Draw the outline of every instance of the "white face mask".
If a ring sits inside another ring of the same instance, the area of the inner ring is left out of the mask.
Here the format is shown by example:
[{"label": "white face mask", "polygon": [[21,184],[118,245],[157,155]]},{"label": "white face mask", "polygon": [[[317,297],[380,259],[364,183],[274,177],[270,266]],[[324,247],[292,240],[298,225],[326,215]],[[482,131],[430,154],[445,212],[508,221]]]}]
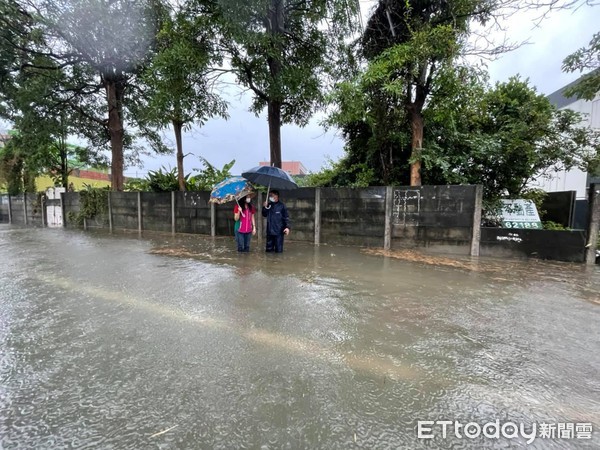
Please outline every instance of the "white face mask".
[{"label": "white face mask", "polygon": [[275,197],[269,197],[269,201],[274,202],[275,202]]},{"label": "white face mask", "polygon": [[246,200],[246,203],[250,203],[251,201],[250,197],[249,199],[248,197]]}]

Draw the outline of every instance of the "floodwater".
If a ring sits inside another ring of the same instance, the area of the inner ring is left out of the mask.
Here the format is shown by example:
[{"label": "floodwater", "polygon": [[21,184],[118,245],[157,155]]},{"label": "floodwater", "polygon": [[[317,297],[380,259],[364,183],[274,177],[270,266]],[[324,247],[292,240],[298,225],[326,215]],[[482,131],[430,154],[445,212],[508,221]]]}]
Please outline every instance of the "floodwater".
[{"label": "floodwater", "polygon": [[[510,260],[422,257],[409,252],[384,255],[359,248],[311,245],[287,241],[283,255],[264,254],[254,239],[250,254],[237,254],[233,239],[188,235],[107,233],[0,226],[0,449],[84,448],[119,449],[156,449],[541,448],[600,448],[600,270],[576,264]],[[449,427],[445,438],[437,424],[429,432],[418,427],[419,420],[504,425],[510,422],[538,432],[534,442],[508,428],[501,435],[466,437]],[[540,435],[542,424],[554,426],[554,438]],[[419,440],[418,431],[434,437]]]}]

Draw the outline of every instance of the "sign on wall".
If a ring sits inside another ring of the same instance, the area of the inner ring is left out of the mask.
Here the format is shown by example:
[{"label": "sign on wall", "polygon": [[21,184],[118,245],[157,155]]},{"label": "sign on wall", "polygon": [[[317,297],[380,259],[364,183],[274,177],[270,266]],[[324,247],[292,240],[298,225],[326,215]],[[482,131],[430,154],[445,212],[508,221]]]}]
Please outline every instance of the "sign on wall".
[{"label": "sign on wall", "polygon": [[506,228],[537,229],[542,229],[543,226],[537,211],[536,205],[532,200],[518,199],[511,200],[502,200],[502,209],[501,213],[502,219],[502,226]]}]

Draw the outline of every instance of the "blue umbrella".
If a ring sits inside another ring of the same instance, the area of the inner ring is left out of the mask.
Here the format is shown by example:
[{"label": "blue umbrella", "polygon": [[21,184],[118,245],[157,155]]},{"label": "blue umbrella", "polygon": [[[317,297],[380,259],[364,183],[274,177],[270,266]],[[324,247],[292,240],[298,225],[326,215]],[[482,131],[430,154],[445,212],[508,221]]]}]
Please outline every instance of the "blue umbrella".
[{"label": "blue umbrella", "polygon": [[268,186],[267,195],[271,188],[276,189],[282,189],[282,190],[299,188],[297,185],[288,173],[276,167],[266,166],[257,166],[243,173],[241,176],[255,184],[266,186]]},{"label": "blue umbrella", "polygon": [[241,177],[230,177],[215,185],[211,192],[209,202],[220,204],[236,200],[236,202],[241,198],[247,195],[255,193],[254,188],[250,182],[246,179]]}]

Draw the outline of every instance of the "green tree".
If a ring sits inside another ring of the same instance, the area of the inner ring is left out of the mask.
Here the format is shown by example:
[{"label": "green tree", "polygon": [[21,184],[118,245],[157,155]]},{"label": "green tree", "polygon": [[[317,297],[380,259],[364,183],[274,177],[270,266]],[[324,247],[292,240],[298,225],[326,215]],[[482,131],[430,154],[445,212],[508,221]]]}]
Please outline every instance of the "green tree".
[{"label": "green tree", "polygon": [[433,183],[454,183],[483,184],[485,198],[492,199],[506,196],[515,197],[521,195],[531,181],[544,176],[550,170],[566,170],[577,167],[585,171],[597,166],[600,152],[600,132],[580,127],[581,115],[569,110],[555,110],[546,97],[540,94],[525,81],[513,76],[507,83],[497,83],[493,89],[487,89],[475,80],[469,81],[463,78],[463,88],[458,99],[447,98],[445,104],[430,105],[432,113],[429,117],[432,132],[426,140],[425,161]]},{"label": "green tree", "polygon": [[[54,92],[56,100],[70,107],[78,116],[72,119],[73,125],[94,123],[95,127],[82,127],[81,131],[97,148],[110,141],[113,190],[123,190],[124,147],[132,146],[133,138],[125,133],[127,99],[134,95],[137,75],[150,56],[164,10],[158,0],[6,0],[1,4],[0,29],[11,30],[3,33],[2,48],[0,52],[2,59],[10,64],[3,72],[5,79],[8,73],[34,69],[50,71],[63,70],[69,76]],[[152,142],[157,143],[156,134],[141,125],[140,129]],[[50,60],[51,64],[38,61],[40,57]],[[136,119],[130,115],[129,120]]]},{"label": "green tree", "polygon": [[565,91],[565,95],[570,96],[576,96],[577,98],[591,101],[600,90],[600,32],[593,35],[588,47],[584,47],[579,49],[564,59],[562,69],[565,72],[573,72],[577,71],[582,72],[587,71],[576,84]]},{"label": "green tree", "polygon": [[323,105],[327,79],[325,75],[333,70],[332,63],[337,60],[338,50],[344,45],[343,39],[359,25],[359,5],[358,1],[334,0],[299,0],[295,1],[273,0],[249,0],[241,2],[237,0],[218,0],[218,15],[221,24],[223,37],[221,44],[230,57],[230,63],[239,83],[252,91],[254,95],[252,110],[257,114],[266,107],[269,130],[270,152],[270,162],[277,167],[281,167],[281,124],[294,123],[302,126],[306,124],[315,110]]},{"label": "green tree", "polygon": [[[76,160],[83,164],[104,162],[104,158],[91,149],[68,144],[68,137],[78,132],[68,118],[70,112],[68,106],[58,101],[54,93],[60,86],[66,75],[57,67],[53,70],[32,67],[16,73],[12,79],[4,83],[0,94],[5,106],[0,116],[12,122],[15,130],[12,141],[13,150],[21,156],[32,173],[38,174],[45,173],[51,176],[57,185],[68,187],[68,177],[73,168],[72,161]],[[52,68],[52,61],[44,57],[38,57],[35,62]]]},{"label": "green tree", "polygon": [[148,98],[141,110],[141,115],[151,124],[162,128],[170,125],[173,129],[176,141],[178,183],[181,191],[186,189],[183,161],[184,157],[182,141],[182,131],[194,124],[202,125],[211,117],[216,116],[227,117],[226,104],[214,91],[208,77],[210,65],[221,62],[213,45],[215,31],[204,15],[192,16],[185,8],[174,13],[172,17],[166,19],[158,36],[158,50],[151,62],[144,71],[144,80],[147,86]]},{"label": "green tree", "polygon": [[377,7],[368,22],[362,41],[363,52],[370,64],[362,80],[373,88],[379,89],[392,96],[393,104],[402,107],[409,123],[411,135],[411,154],[410,185],[421,185],[421,154],[423,146],[424,130],[423,111],[427,104],[437,73],[451,66],[461,49],[461,44],[468,34],[470,22],[475,21],[485,23],[490,17],[496,2],[484,0],[453,0],[449,1],[431,0],[412,2],[395,2],[387,0],[380,0]]}]

